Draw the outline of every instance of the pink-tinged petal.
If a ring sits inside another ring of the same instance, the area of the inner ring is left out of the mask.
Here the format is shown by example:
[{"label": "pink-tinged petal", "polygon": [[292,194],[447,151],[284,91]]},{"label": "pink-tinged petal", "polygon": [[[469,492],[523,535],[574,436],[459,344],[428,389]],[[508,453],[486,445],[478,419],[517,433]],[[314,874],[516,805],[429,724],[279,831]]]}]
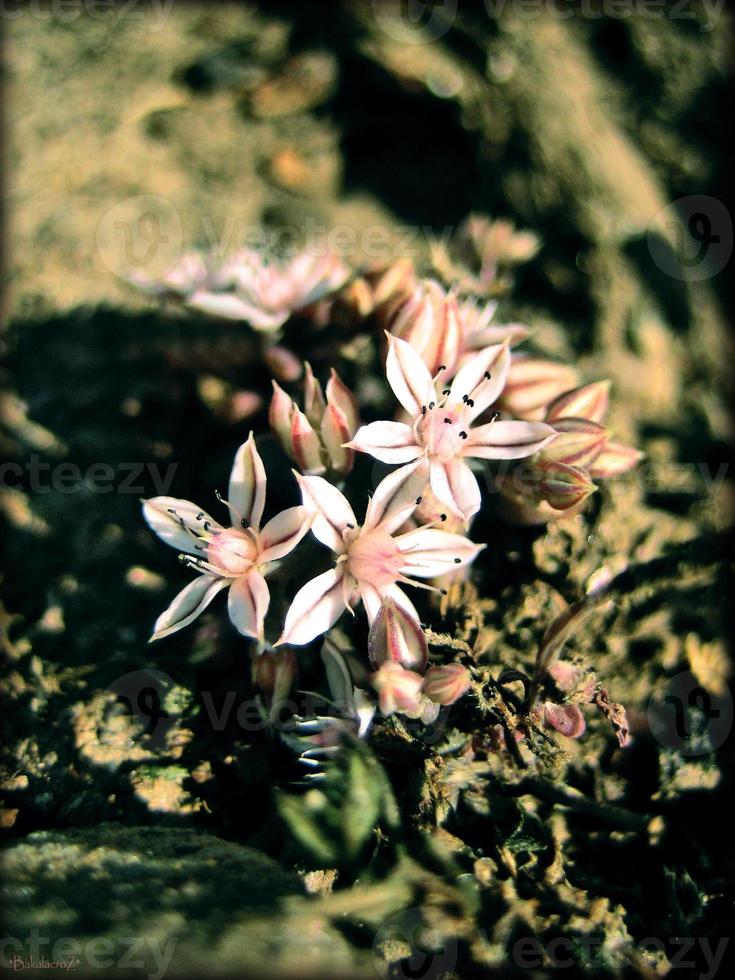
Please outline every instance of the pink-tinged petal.
[{"label": "pink-tinged petal", "polygon": [[465,396],[470,399],[468,416],[471,421],[478,416],[497,400],[505,385],[510,366],[510,350],[507,344],[490,346],[472,356],[459,371],[452,382],[449,399],[454,402],[461,402]]},{"label": "pink-tinged petal", "polygon": [[482,501],[480,489],[477,479],[463,459],[453,459],[444,464],[448,487],[452,497],[452,509],[461,513],[467,525],[471,519],[480,509]]},{"label": "pink-tinged petal", "polygon": [[410,415],[415,416],[421,412],[422,406],[437,400],[432,378],[426,365],[417,352],[406,342],[387,333],[389,344],[389,350],[386,362],[386,371],[387,379],[398,401]]},{"label": "pink-tinged petal", "polygon": [[645,457],[644,453],[632,447],[612,441],[608,441],[600,453],[589,468],[589,474],[594,479],[601,479],[623,475],[631,470]]},{"label": "pink-tinged petal", "polygon": [[578,738],[585,732],[586,724],[583,715],[579,707],[574,704],[558,704],[546,701],[543,705],[543,718],[546,724],[568,737],[573,738]]},{"label": "pink-tinged petal", "polygon": [[602,426],[585,418],[565,418],[555,419],[554,425],[557,435],[544,450],[542,459],[557,461],[584,468],[593,462],[598,457],[608,438],[607,430]]},{"label": "pink-tinged petal", "polygon": [[345,414],[335,405],[331,403],[326,406],[320,429],[320,435],[328,456],[331,469],[343,475],[347,474],[352,468],[354,461],[354,451],[348,441],[351,435],[349,424]]},{"label": "pink-tinged petal", "polygon": [[463,456],[485,459],[513,459],[527,457],[541,450],[555,439],[556,431],[550,425],[540,422],[508,421],[494,421],[471,429],[462,451]]},{"label": "pink-tinged petal", "polygon": [[611,384],[610,380],[602,380],[575,388],[560,395],[549,404],[546,415],[546,421],[553,422],[559,419],[572,417],[586,419],[599,424],[603,424],[609,405],[609,393]]},{"label": "pink-tinged petal", "polygon": [[262,640],[263,636],[264,619],[269,606],[270,596],[267,584],[263,576],[259,572],[252,570],[245,576],[237,579],[232,583],[228,596],[228,610],[231,621],[242,635]]},{"label": "pink-tinged petal", "polygon": [[363,528],[364,533],[377,528],[390,535],[405,522],[415,509],[428,482],[429,472],[429,463],[424,457],[417,461],[404,466],[385,477],[378,485],[368,503]]},{"label": "pink-tinged petal", "polygon": [[422,578],[433,578],[471,563],[486,545],[476,544],[462,535],[447,532],[434,528],[423,528],[404,533],[394,539],[402,554],[405,562],[400,570],[402,574]]},{"label": "pink-tinged petal", "polygon": [[421,693],[423,679],[421,675],[413,671],[407,670],[397,663],[387,660],[371,678],[372,683],[379,695],[379,704],[382,713],[387,716],[396,712],[400,712],[411,717],[419,717],[423,708],[423,699]]},{"label": "pink-tinged petal", "polygon": [[430,667],[425,676],[422,689],[422,693],[432,701],[440,705],[448,706],[454,703],[469,690],[471,683],[471,676],[466,667],[457,663]]},{"label": "pink-tinged petal", "polygon": [[304,507],[292,507],[283,511],[267,522],[262,531],[259,538],[261,550],[258,561],[262,563],[279,559],[290,553],[308,532],[311,526],[312,519],[307,513]]},{"label": "pink-tinged petal", "polygon": [[171,604],[159,617],[155,623],[151,641],[160,639],[177,631],[193,622],[206,608],[220,591],[231,583],[232,579],[218,578],[205,574],[198,577],[191,582],[176,596]]},{"label": "pink-tinged petal", "polygon": [[210,316],[230,320],[248,322],[254,312],[254,308],[233,293],[213,293],[201,291],[197,291],[190,296],[187,302],[188,307],[192,309]]},{"label": "pink-tinged petal", "polygon": [[324,573],[306,583],[296,594],[287,614],[283,632],[276,644],[304,645],[329,629],[337,620],[344,610],[343,574],[341,566]]},{"label": "pink-tinged petal", "polygon": [[525,325],[516,323],[488,326],[473,331],[466,340],[471,351],[481,350],[491,345],[508,343],[513,348],[529,337],[531,331]]},{"label": "pink-tinged petal", "polygon": [[347,444],[355,450],[366,453],[387,464],[405,463],[414,460],[421,454],[422,450],[418,444],[413,428],[406,423],[390,421],[377,421],[359,428],[352,441]]},{"label": "pink-tinged petal", "polygon": [[342,533],[348,526],[356,526],[357,521],[350,505],[344,496],[337,488],[321,477],[295,474],[302,493],[302,501],[307,513],[314,516],[312,531],[319,541],[338,554],[344,553],[344,543]]},{"label": "pink-tinged petal", "polygon": [[372,666],[378,668],[383,662],[395,662],[407,669],[423,672],[428,660],[428,644],[418,619],[411,616],[391,598],[386,598],[380,606],[370,628],[368,639],[368,654]]},{"label": "pink-tinged petal", "polygon": [[325,401],[323,392],[320,384],[314,375],[310,364],[305,361],[304,400],[304,408],[306,416],[313,427],[319,427],[325,408]]},{"label": "pink-tinged petal", "polygon": [[426,285],[430,293],[434,311],[432,328],[428,337],[428,341],[421,350],[422,358],[432,372],[437,372],[443,366],[450,371],[456,363],[461,340],[461,332],[460,315],[455,295],[445,293],[438,283],[429,280]]},{"label": "pink-tinged petal", "polygon": [[353,394],[341,379],[334,368],[331,369],[331,375],[326,387],[326,395],[327,403],[333,405],[341,411],[347,420],[350,436],[354,433],[359,425],[359,418],[356,400]]},{"label": "pink-tinged petal", "polygon": [[295,461],[301,470],[308,474],[319,474],[325,472],[326,468],[322,460],[321,443],[318,435],[304,413],[296,406],[292,417],[291,438],[291,444]]},{"label": "pink-tinged petal", "polygon": [[453,492],[449,482],[449,478],[445,464],[437,460],[431,461],[430,476],[430,489],[439,504],[456,517],[464,520],[464,516],[454,498]]},{"label": "pink-tinged petal", "polygon": [[273,394],[269,408],[269,424],[287,453],[291,456],[291,437],[292,415],[296,406],[292,400],[276,382],[272,380]]},{"label": "pink-tinged petal", "polygon": [[230,477],[228,495],[228,502],[255,531],[259,529],[265,503],[266,481],[265,470],[252,433],[247,440],[237,451]]},{"label": "pink-tinged petal", "polygon": [[280,345],[268,345],[262,352],[262,360],[277,379],[283,382],[293,382],[301,378],[303,371],[302,361],[290,350]]},{"label": "pink-tinged petal", "polygon": [[501,402],[502,407],[516,418],[533,420],[544,418],[546,407],[554,399],[574,386],[578,383],[578,375],[574,368],[565,364],[526,354],[514,354],[505,387],[502,393]]},{"label": "pink-tinged petal", "polygon": [[[163,542],[179,551],[195,554],[202,554],[196,548],[196,534],[200,534],[205,524],[215,530],[221,530],[221,525],[195,504],[189,501],[171,497],[160,496],[143,501],[143,511],[144,517],[149,526]],[[191,534],[181,523],[191,529]]]}]

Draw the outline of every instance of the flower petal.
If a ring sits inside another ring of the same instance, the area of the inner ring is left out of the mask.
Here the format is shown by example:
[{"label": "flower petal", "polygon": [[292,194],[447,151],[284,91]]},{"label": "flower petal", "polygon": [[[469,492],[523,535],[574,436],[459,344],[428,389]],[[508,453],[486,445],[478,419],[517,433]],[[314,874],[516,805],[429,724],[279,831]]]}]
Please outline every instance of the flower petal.
[{"label": "flower petal", "polygon": [[290,553],[308,532],[311,526],[312,520],[304,507],[299,506],[286,509],[275,516],[265,525],[260,535],[260,551],[259,562],[266,562],[279,559]]},{"label": "flower petal", "polygon": [[452,502],[452,509],[462,514],[466,525],[480,509],[482,500],[478,481],[468,465],[461,459],[453,459],[444,464],[448,490],[451,494]]},{"label": "flower petal", "polygon": [[321,440],[327,453],[331,468],[341,474],[346,474],[352,469],[354,458],[354,453],[349,440],[352,434],[345,413],[337,406],[331,402],[326,405],[320,428]]},{"label": "flower petal", "polygon": [[417,617],[412,617],[391,598],[387,597],[380,606],[370,628],[368,639],[368,653],[371,664],[376,668],[385,662],[398,663],[405,668],[424,672],[428,658],[428,647],[426,638]]},{"label": "flower petal", "polygon": [[[196,547],[195,535],[200,533],[205,523],[215,530],[221,529],[221,525],[195,504],[189,501],[171,497],[160,496],[143,501],[143,511],[144,517],[149,526],[163,542],[179,551],[195,554],[202,553]],[[190,534],[182,524],[191,529]]]},{"label": "flower petal", "polygon": [[463,514],[454,498],[447,471],[445,464],[437,460],[431,461],[430,480],[430,486],[431,490],[439,504],[457,517],[464,519]]},{"label": "flower petal", "polygon": [[436,399],[436,394],[429,370],[419,354],[406,342],[387,333],[389,343],[389,350],[386,362],[386,373],[387,379],[398,401],[409,414],[416,417],[421,411],[421,407]]},{"label": "flower petal", "polygon": [[229,481],[228,502],[255,531],[259,529],[265,501],[266,476],[264,467],[251,432],[247,441],[240,446],[236,454]]},{"label": "flower petal", "polygon": [[633,447],[609,440],[601,452],[589,467],[589,474],[594,479],[608,478],[621,475],[631,471],[646,455]]},{"label": "flower petal", "polygon": [[252,569],[246,576],[238,578],[232,583],[228,597],[228,610],[231,621],[242,635],[262,640],[265,615],[269,607],[270,597],[268,586],[262,574]]},{"label": "flower petal", "polygon": [[361,427],[355,435],[352,441],[346,444],[351,448],[369,454],[380,461],[389,464],[406,463],[415,459],[421,454],[421,448],[418,444],[412,427],[406,423],[390,421],[377,421]]},{"label": "flower petal", "polygon": [[151,641],[160,639],[173,633],[188,625],[201,614],[219,592],[230,584],[232,580],[225,578],[216,578],[208,574],[204,574],[197,577],[178,593],[170,605],[159,617],[155,623]]},{"label": "flower petal", "polygon": [[527,457],[539,451],[555,438],[556,430],[544,422],[509,421],[494,421],[471,429],[463,449],[463,455],[483,459],[513,459]]},{"label": "flower petal", "polygon": [[315,515],[311,529],[319,541],[338,554],[344,553],[343,530],[349,525],[355,526],[357,521],[350,505],[342,493],[324,478],[315,476],[304,476],[294,473],[301,489],[303,505],[308,515]]},{"label": "flower petal", "polygon": [[429,463],[424,457],[391,473],[379,483],[368,503],[363,528],[364,533],[379,527],[383,531],[391,535],[413,513],[428,482],[429,474]]},{"label": "flower petal", "polygon": [[498,399],[505,385],[510,365],[510,350],[508,343],[489,347],[472,356],[458,372],[452,383],[449,398],[452,402],[461,402],[464,396],[469,396],[474,404],[470,405],[469,414],[470,421],[477,417]]},{"label": "flower petal", "polygon": [[296,645],[303,645],[325,632],[334,624],[344,610],[343,591],[343,574],[341,565],[324,573],[307,582],[298,592],[292,602],[287,614],[283,632],[275,646],[285,643]]},{"label": "flower petal", "polygon": [[433,528],[416,529],[394,538],[406,561],[400,570],[404,574],[422,578],[431,578],[471,563],[485,545],[474,543],[462,535],[452,533]]}]

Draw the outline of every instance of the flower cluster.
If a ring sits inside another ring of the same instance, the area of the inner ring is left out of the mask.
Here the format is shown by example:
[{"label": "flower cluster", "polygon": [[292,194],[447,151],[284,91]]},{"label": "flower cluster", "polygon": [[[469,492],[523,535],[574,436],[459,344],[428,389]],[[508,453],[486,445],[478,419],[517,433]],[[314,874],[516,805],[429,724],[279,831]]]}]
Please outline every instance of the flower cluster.
[{"label": "flower cluster", "polygon": [[[377,707],[386,715],[397,713],[428,723],[471,689],[472,677],[464,662],[431,663],[424,628],[406,587],[442,593],[449,573],[466,571],[484,547],[467,538],[471,523],[484,504],[476,468],[496,465],[490,477],[516,519],[547,521],[577,511],[600,479],[626,472],[641,458],[636,450],[613,441],[605,424],[610,383],[581,384],[573,367],[512,349],[531,333],[523,324],[495,324],[498,271],[530,257],[539,245],[534,236],[518,235],[510,225],[472,217],[456,236],[454,258],[434,255],[436,268],[451,269],[456,281],[448,290],[436,279],[421,279],[409,259],[353,273],[338,257],[300,253],[289,261],[269,260],[260,252],[244,251],[223,262],[191,253],[154,288],[158,294],[177,297],[189,307],[220,318],[247,322],[256,332],[275,333],[292,315],[320,309],[317,319],[337,322],[346,316],[385,335],[385,379],[396,400],[396,411],[360,425],[356,398],[333,368],[324,390],[307,362],[289,376],[305,375],[301,406],[274,380],[269,415],[272,431],[291,460],[302,503],[264,521],[266,473],[252,433],[236,453],[227,499],[219,498],[230,514],[224,526],[191,502],[161,496],[143,503],[147,523],[197,575],[156,621],[152,639],[164,638],[192,622],[221,590],[228,589],[228,614],[240,634],[255,640],[263,664],[257,673],[268,711],[275,711],[296,671],[290,650],[329,634],[339,617],[363,606],[367,620],[367,681],[346,683],[348,707],[337,725],[306,726],[313,751],[329,748],[338,730],[364,734]],[[278,638],[271,647],[266,638],[270,575],[309,532],[332,555],[333,565],[305,582],[292,597]],[[359,521],[344,485],[359,453],[394,468],[375,485]],[[549,704],[546,722],[559,729],[581,730],[578,716]]]}]

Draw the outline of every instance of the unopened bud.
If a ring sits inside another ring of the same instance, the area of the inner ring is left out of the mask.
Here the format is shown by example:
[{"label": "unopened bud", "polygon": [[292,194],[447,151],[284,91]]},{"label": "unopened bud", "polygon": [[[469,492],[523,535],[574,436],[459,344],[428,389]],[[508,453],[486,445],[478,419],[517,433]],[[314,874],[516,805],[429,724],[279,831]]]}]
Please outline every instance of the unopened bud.
[{"label": "unopened bud", "polygon": [[428,654],[427,641],[418,621],[391,598],[386,598],[370,628],[368,639],[368,653],[371,664],[376,668],[385,663],[398,664],[407,669],[423,671],[426,666]]},{"label": "unopened bud", "polygon": [[418,718],[422,715],[424,708],[424,699],[421,692],[423,678],[420,674],[404,668],[398,663],[391,661],[385,661],[371,679],[374,687],[378,693],[380,710],[386,716],[399,712],[410,717]]},{"label": "unopened bud", "polygon": [[350,431],[349,439],[353,437],[359,426],[359,418],[356,400],[352,392],[341,379],[333,367],[326,388],[326,397],[327,403],[333,405],[343,413]]},{"label": "unopened bud", "polygon": [[436,373],[443,364],[450,374],[456,364],[462,337],[459,311],[456,296],[447,293],[436,280],[428,279],[421,282],[415,292],[398,311],[389,328],[391,333],[409,343],[421,356],[432,374]]},{"label": "unopened bud", "polygon": [[321,423],[325,407],[325,401],[323,392],[319,381],[315,378],[310,364],[306,361],[304,365],[305,370],[304,385],[304,410],[308,420],[312,426],[318,427]]},{"label": "unopened bud", "polygon": [[608,441],[589,469],[590,475],[596,479],[613,477],[625,474],[631,470],[643,459],[645,454],[633,447],[614,442]]},{"label": "unopened bud", "polygon": [[507,380],[500,399],[501,406],[514,418],[529,420],[543,420],[546,406],[554,399],[577,383],[578,379],[577,373],[571,366],[546,359],[524,354],[513,355]]},{"label": "unopened bud", "polygon": [[302,362],[293,352],[281,346],[276,345],[268,348],[263,352],[263,359],[274,376],[279,380],[285,382],[292,382],[298,380],[302,374]]},{"label": "unopened bud", "polygon": [[269,423],[285,451],[291,456],[291,430],[293,413],[296,407],[291,399],[276,382],[272,380],[273,394],[269,408]]},{"label": "unopened bud", "polygon": [[538,484],[538,489],[542,498],[553,508],[557,510],[566,510],[580,503],[597,489],[587,473],[581,468],[558,462],[539,465],[540,477]]},{"label": "unopened bud", "polygon": [[558,434],[541,452],[541,460],[559,462],[579,467],[586,467],[597,458],[604,446],[608,436],[607,431],[603,426],[583,418],[561,418],[553,422],[553,427]]},{"label": "unopened bud", "polygon": [[344,445],[351,440],[353,434],[350,430],[346,416],[335,404],[328,404],[321,422],[320,431],[321,439],[329,461],[329,468],[341,475],[345,475],[351,471],[354,463],[354,450]]},{"label": "unopened bud", "polygon": [[586,728],[586,724],[582,712],[576,704],[564,704],[560,705],[552,702],[545,702],[543,706],[543,718],[546,724],[568,737],[577,738],[583,734]]},{"label": "unopened bud", "polygon": [[559,419],[572,417],[590,420],[599,424],[603,424],[609,405],[609,394],[611,382],[607,379],[580,386],[561,394],[549,404],[546,415],[546,421],[552,423]]},{"label": "unopened bud", "polygon": [[434,702],[444,706],[450,705],[454,703],[467,692],[471,683],[471,677],[467,668],[457,663],[447,665],[430,667],[426,674],[422,690],[425,696]]},{"label": "unopened bud", "polygon": [[269,717],[271,721],[276,720],[282,707],[287,700],[298,675],[297,659],[292,650],[282,648],[275,651],[266,651],[256,657],[253,666],[253,685],[258,691],[264,704],[269,710]]},{"label": "unopened bud", "polygon": [[290,437],[292,455],[302,472],[306,474],[318,475],[324,472],[326,468],[322,460],[320,437],[309,422],[306,416],[299,408],[295,406],[293,416]]}]

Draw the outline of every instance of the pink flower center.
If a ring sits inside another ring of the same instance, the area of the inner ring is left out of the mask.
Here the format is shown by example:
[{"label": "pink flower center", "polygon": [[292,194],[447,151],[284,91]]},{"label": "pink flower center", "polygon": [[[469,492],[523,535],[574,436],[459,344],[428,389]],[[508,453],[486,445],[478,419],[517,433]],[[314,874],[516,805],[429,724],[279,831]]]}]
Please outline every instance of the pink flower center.
[{"label": "pink flower center", "polygon": [[464,406],[456,405],[435,406],[420,417],[417,427],[417,435],[422,445],[427,448],[430,455],[435,457],[442,462],[448,462],[461,454],[462,447],[467,435],[467,425],[464,421]]},{"label": "pink flower center", "polygon": [[359,535],[351,542],[347,542],[348,570],[356,580],[367,582],[378,589],[396,581],[405,560],[393,538],[387,533],[378,530]]},{"label": "pink flower center", "polygon": [[207,547],[207,561],[216,568],[220,569],[229,576],[235,577],[246,574],[255,562],[258,554],[257,544],[252,534],[234,528],[222,530],[219,534],[212,537]]}]

